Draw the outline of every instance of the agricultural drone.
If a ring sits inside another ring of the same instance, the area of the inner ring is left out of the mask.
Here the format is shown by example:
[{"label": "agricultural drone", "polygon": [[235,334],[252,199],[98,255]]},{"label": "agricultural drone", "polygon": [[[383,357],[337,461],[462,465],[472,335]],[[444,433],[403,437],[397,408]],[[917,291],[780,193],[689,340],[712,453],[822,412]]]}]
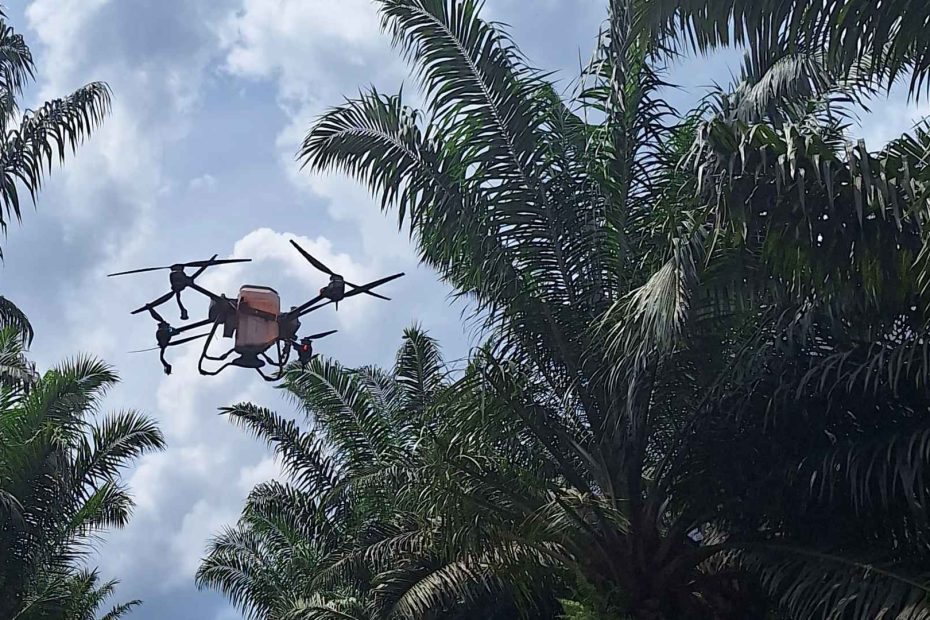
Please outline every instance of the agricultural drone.
[{"label": "agricultural drone", "polygon": [[[293,349],[300,364],[305,365],[314,357],[313,341],[334,334],[336,330],[298,337],[302,317],[330,304],[337,306],[342,300],[361,294],[389,300],[371,290],[404,275],[400,273],[359,285],[348,282],[291,239],[290,244],[314,267],[330,277],[330,281],[315,297],[284,312],[280,308],[280,297],[274,289],[265,286],[242,285],[236,298],[215,294],[195,282],[209,267],[248,262],[252,259],[218,259],[216,254],[209,260],[175,264],[165,267],[153,267],[113,273],[110,277],[169,269],[170,291],[131,313],[136,314],[147,312],[157,323],[155,337],[157,346],[144,351],[158,350],[165,374],[171,374],[172,367],[165,358],[167,348],[205,338],[197,369],[203,375],[214,376],[231,366],[254,369],[267,381],[277,381],[283,377]],[[190,317],[181,299],[182,292],[189,289],[208,297],[210,302],[207,318],[181,327],[171,326],[156,309],[174,298],[179,308],[181,321],[186,321]],[[235,338],[233,347],[221,355],[211,355],[208,351],[216,333],[221,329],[223,338]],[[175,339],[180,335],[208,325],[209,332]],[[205,368],[204,362],[213,362],[214,369]],[[269,373],[262,371],[267,365],[275,369]],[[196,269],[188,274],[186,269]]]}]

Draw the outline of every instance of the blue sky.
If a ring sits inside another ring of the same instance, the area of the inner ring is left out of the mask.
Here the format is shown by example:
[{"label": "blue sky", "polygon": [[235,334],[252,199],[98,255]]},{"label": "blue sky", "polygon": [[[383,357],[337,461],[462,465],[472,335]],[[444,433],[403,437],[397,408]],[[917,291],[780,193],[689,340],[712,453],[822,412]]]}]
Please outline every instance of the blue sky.
[{"label": "blue sky", "polygon": [[[238,618],[220,595],[195,590],[192,577],[210,534],[235,519],[249,488],[278,472],[269,451],[216,414],[220,406],[246,399],[287,412],[291,408],[274,389],[243,370],[210,379],[195,374],[195,351],[173,351],[174,375],[165,378],[154,355],[128,355],[126,351],[152,346],[153,324],[127,312],[168,289],[163,274],[108,280],[104,274],[121,269],[207,258],[213,254],[255,259],[247,266],[216,269],[203,278],[211,288],[231,294],[244,282],[269,284],[281,292],[285,306],[301,302],[325,282],[286,243],[295,237],[355,283],[402,270],[409,276],[388,286],[393,302],[357,298],[336,312],[314,313],[308,329],[341,329],[318,348],[347,364],[390,363],[403,328],[418,321],[440,340],[450,358],[463,356],[471,343],[458,306],[430,271],[417,267],[416,253],[392,216],[384,217],[362,188],[342,177],[315,177],[299,171],[293,154],[315,115],[370,83],[389,93],[411,81],[406,67],[379,30],[376,9],[368,0],[14,0],[6,4],[12,25],[26,36],[38,60],[39,78],[28,103],[66,93],[91,80],[106,80],[114,92],[114,109],[104,126],[46,186],[35,212],[26,212],[23,227],[10,227],[0,279],[0,291],[27,311],[38,331],[32,354],[42,368],[83,351],[103,358],[117,366],[124,381],[108,398],[108,408],[137,408],[156,417],[167,435],[168,450],[145,458],[127,477],[138,502],[133,521],[125,530],[109,534],[97,560],[105,576],[121,578],[120,599],[145,599],[135,618]],[[532,64],[553,71],[567,83],[590,52],[607,3],[603,0],[487,0],[485,16],[507,23]],[[676,104],[686,105],[714,81],[727,83],[734,54],[684,60],[673,72]],[[899,95],[876,103],[858,131],[874,145],[907,128],[922,111]]]}]

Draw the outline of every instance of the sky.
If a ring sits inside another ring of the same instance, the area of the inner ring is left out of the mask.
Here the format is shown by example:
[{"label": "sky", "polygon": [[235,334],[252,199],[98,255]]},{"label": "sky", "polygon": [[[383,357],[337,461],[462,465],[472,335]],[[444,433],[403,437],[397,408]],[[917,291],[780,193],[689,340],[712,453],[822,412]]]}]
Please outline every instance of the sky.
[{"label": "sky", "polygon": [[[383,215],[363,187],[341,176],[315,176],[299,169],[295,150],[317,115],[372,83],[384,92],[415,91],[408,68],[381,32],[375,5],[366,0],[6,0],[8,20],[30,43],[38,66],[38,80],[26,95],[29,106],[66,94],[90,81],[105,80],[113,91],[113,111],[104,124],[64,167],[54,170],[33,211],[27,207],[22,227],[12,225],[2,244],[5,260],[0,269],[0,292],[26,311],[38,333],[31,353],[41,369],[84,352],[113,363],[123,381],[107,398],[107,410],[138,409],[156,418],[167,438],[167,450],[143,458],[125,475],[137,504],[127,528],[107,534],[95,560],[104,576],[121,580],[117,598],[145,600],[133,619],[228,619],[241,617],[218,593],[198,591],[192,579],[210,536],[235,520],[251,487],[279,474],[271,451],[217,413],[222,406],[246,400],[294,414],[284,395],[249,371],[234,368],[215,378],[198,376],[195,348],[172,350],[173,375],[163,375],[156,354],[126,353],[153,345],[154,323],[129,311],[168,290],[165,273],[106,279],[112,271],[220,256],[254,259],[250,264],[211,269],[201,280],[211,289],[231,295],[244,283],[271,285],[281,293],[283,306],[298,305],[327,281],[288,246],[293,238],[355,283],[400,271],[408,275],[384,287],[391,303],[361,296],[305,321],[307,331],[341,330],[316,347],[347,365],[390,364],[404,328],[418,323],[439,339],[449,359],[462,357],[474,343],[461,306],[431,271],[417,266],[416,251],[392,214]],[[566,87],[592,49],[596,32],[606,13],[606,0],[486,0],[485,17],[505,23],[533,65],[549,70]],[[684,59],[672,70],[671,81],[682,86],[670,96],[680,107],[695,101],[711,83],[728,83],[736,55]],[[895,91],[889,99],[875,102],[857,130],[873,146],[904,130],[926,112]],[[184,297],[195,319],[205,308],[192,296]]]}]

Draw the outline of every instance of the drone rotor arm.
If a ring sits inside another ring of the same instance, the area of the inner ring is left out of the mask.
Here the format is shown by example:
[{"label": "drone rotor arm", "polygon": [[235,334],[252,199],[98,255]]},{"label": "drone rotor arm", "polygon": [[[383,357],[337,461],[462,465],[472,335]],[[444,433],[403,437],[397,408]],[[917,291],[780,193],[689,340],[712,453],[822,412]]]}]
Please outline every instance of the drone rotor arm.
[{"label": "drone rotor arm", "polygon": [[219,303],[223,303],[223,298],[220,296],[206,289],[201,286],[194,283],[190,283],[188,287],[206,296],[212,300]]},{"label": "drone rotor arm", "polygon": [[204,338],[208,336],[208,333],[204,333],[171,342],[164,345],[164,347],[158,346],[152,347],[145,349],[129,351],[130,354],[142,353],[164,349],[184,344]]},{"label": "drone rotor arm", "polygon": [[153,308],[148,308],[151,317],[160,324],[167,324],[167,321]]},{"label": "drone rotor arm", "polygon": [[169,269],[180,270],[190,267],[195,267],[201,270],[197,275],[199,275],[204,268],[220,265],[238,263],[251,262],[251,259],[217,259],[218,254],[209,260],[195,261],[167,266],[153,267],[130,270],[108,274],[107,277],[111,277],[156,271]]},{"label": "drone rotor arm", "polygon": [[204,338],[208,337],[211,334],[207,333],[204,333],[192,336],[168,343],[168,347],[176,346],[184,344]]},{"label": "drone rotor arm", "polygon": [[336,303],[332,301],[328,300],[323,303],[320,303],[317,305],[308,306],[298,312],[294,317],[299,318],[304,316],[324,307],[334,303]]},{"label": "drone rotor arm", "polygon": [[194,267],[203,268],[222,265],[252,262],[252,259],[216,259],[215,257],[208,260],[187,262],[182,265],[184,267]]},{"label": "drone rotor arm", "polygon": [[216,322],[212,319],[205,319],[179,328],[175,328],[174,333],[178,334],[195,329],[209,325]]},{"label": "drone rotor arm", "polygon": [[319,295],[305,303],[291,310],[284,315],[288,319],[297,318],[309,312],[312,306],[325,299],[324,295]]},{"label": "drone rotor arm", "polygon": [[107,277],[112,277],[142,273],[161,270],[170,269],[170,267],[148,267],[150,268],[145,268],[130,270],[108,274],[107,273]]}]

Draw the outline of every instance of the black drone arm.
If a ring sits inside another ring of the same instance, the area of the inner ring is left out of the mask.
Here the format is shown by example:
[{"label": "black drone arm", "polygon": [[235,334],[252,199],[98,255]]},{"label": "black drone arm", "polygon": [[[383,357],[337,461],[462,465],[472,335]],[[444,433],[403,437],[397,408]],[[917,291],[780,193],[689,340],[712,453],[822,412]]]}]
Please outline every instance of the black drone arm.
[{"label": "black drone arm", "polygon": [[194,323],[178,328],[173,328],[173,333],[174,335],[182,333],[194,329],[216,323],[213,319],[204,319],[204,320]]},{"label": "black drone arm", "polygon": [[220,303],[224,300],[220,296],[208,290],[197,284],[192,282],[187,286],[190,288],[208,297],[213,301]]},{"label": "black drone arm", "polygon": [[328,301],[320,306],[313,306],[326,298],[323,295],[319,295],[301,305],[292,309],[284,315],[283,315],[286,320],[291,320],[309,313],[331,302]]},{"label": "black drone arm", "polygon": [[[291,239],[290,243],[310,264],[320,271],[332,277],[341,277],[319,260],[312,255],[298,244],[295,240]],[[391,300],[387,297],[373,292],[369,290],[359,291],[384,300]],[[350,282],[343,279],[346,285],[354,289],[364,288]]]}]

